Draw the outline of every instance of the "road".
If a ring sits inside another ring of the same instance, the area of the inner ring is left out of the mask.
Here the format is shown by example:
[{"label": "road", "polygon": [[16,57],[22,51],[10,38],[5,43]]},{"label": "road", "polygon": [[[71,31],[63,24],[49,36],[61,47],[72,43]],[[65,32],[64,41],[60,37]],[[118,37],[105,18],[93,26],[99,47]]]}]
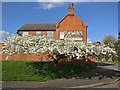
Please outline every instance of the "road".
[{"label": "road", "polygon": [[120,88],[119,84],[120,86],[120,81],[117,82],[112,84],[106,85],[104,85],[96,87],[94,88]]},{"label": "road", "polygon": [[[118,64],[112,64],[107,62],[101,63],[103,62],[98,62],[97,65],[97,67],[101,67],[105,69],[113,70],[119,73],[120,75],[120,65]],[[119,88],[120,90],[120,81],[117,82],[112,84],[106,85],[95,87],[96,88]],[[120,79],[120,76],[119,77]]]},{"label": "road", "polygon": [[115,71],[120,71],[120,64],[114,64],[107,62],[97,62],[97,67],[101,67],[106,69],[117,70]]}]

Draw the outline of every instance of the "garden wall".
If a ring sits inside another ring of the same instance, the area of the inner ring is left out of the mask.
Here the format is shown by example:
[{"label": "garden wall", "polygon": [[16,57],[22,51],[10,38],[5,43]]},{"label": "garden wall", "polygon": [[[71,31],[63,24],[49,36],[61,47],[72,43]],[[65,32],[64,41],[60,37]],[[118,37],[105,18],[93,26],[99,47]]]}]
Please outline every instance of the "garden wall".
[{"label": "garden wall", "polygon": [[[13,55],[6,60],[24,60],[37,61],[41,59],[44,61],[51,61],[53,60],[49,58],[48,55],[49,54],[40,54],[39,56],[30,54],[15,54]],[[6,54],[1,54],[2,58],[1,56],[0,60],[5,60],[7,56]]]},{"label": "garden wall", "polygon": [[[8,58],[7,60],[23,60],[36,61],[41,61],[39,60],[46,61],[52,61],[54,60],[50,58],[48,53],[44,54],[40,54],[39,56],[30,54],[15,54]],[[1,56],[0,60],[5,60],[7,56],[6,54],[1,54],[2,58]],[[93,61],[91,62],[95,62],[98,60],[95,58],[89,57],[89,60]],[[65,62],[67,60],[66,58]]]}]

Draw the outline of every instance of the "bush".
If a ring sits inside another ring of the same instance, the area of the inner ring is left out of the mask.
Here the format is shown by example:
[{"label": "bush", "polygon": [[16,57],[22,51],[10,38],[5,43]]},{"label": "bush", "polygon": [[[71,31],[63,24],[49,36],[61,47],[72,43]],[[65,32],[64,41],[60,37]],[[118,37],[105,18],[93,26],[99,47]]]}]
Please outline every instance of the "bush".
[{"label": "bush", "polygon": [[5,81],[33,81],[44,81],[53,79],[62,78],[68,78],[72,77],[77,76],[82,72],[86,72],[92,70],[90,69],[94,69],[93,68],[92,64],[87,64],[87,63],[85,64],[69,62],[62,62],[58,63],[57,67],[56,65],[55,67],[53,62],[41,62],[25,61],[3,61],[2,75],[3,75],[2,79]]},{"label": "bush", "polygon": [[59,62],[57,66],[54,66],[53,62],[35,62],[31,63],[31,64],[34,69],[35,73],[39,74],[37,75],[39,76],[43,75],[41,76],[47,76],[53,78],[59,78],[66,77],[66,78],[76,75],[80,74],[82,72],[86,72],[92,69],[92,66],[87,64],[83,64],[70,62]]}]

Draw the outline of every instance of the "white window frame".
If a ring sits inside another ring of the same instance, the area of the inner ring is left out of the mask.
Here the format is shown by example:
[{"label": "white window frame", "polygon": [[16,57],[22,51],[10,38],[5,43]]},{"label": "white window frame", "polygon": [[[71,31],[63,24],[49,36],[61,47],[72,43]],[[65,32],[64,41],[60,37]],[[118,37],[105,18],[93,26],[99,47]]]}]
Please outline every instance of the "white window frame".
[{"label": "white window frame", "polygon": [[41,33],[41,31],[36,31],[35,35],[36,34],[38,37]]},{"label": "white window frame", "polygon": [[83,31],[80,31],[81,35],[83,35]]},{"label": "white window frame", "polygon": [[28,31],[23,31],[22,34],[22,36],[28,36]]},{"label": "white window frame", "polygon": [[62,32],[59,32],[59,39],[64,39],[64,31],[60,31]]},{"label": "white window frame", "polygon": [[83,40],[83,32],[79,30],[71,31],[70,29],[69,32],[66,34],[71,34],[69,33],[76,34],[80,34],[80,38],[79,36],[77,37],[64,37],[65,39],[70,40]]},{"label": "white window frame", "polygon": [[53,37],[53,31],[47,31],[47,36],[49,37]]}]

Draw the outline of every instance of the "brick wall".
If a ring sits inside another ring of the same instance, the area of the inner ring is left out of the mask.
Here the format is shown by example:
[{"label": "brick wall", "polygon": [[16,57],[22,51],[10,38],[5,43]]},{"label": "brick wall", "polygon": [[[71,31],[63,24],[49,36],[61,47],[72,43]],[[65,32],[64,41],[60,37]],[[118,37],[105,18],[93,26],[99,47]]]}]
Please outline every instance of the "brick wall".
[{"label": "brick wall", "polygon": [[35,31],[29,31],[28,35],[30,35],[34,36],[36,34]]},{"label": "brick wall", "polygon": [[1,41],[0,43],[0,54],[2,51],[2,47],[3,43]]},{"label": "brick wall", "polygon": [[57,22],[56,28],[56,32],[55,30],[54,37],[55,39],[59,39],[59,32],[62,31],[70,30],[73,31],[78,31],[78,30],[82,31],[83,35],[83,41],[86,42],[87,40],[87,35],[86,28],[87,28],[85,24],[75,15],[67,15],[66,17],[62,19],[58,24]]},{"label": "brick wall", "polygon": [[[36,61],[42,60],[43,61],[53,61],[53,59],[50,59],[49,55],[47,54],[40,54],[39,56],[30,54],[15,54],[13,55],[6,60],[23,60]],[[1,56],[0,60],[5,60],[7,56],[6,54],[1,54],[2,58]]]},{"label": "brick wall", "polygon": [[[8,58],[8,60],[26,60],[39,61],[37,60],[42,59],[44,61],[46,61],[47,58],[49,61],[52,61],[52,58],[51,60],[49,56],[51,55],[48,53],[44,53],[46,54],[39,54],[39,56],[30,54],[15,54]],[[2,53],[2,49],[3,43],[0,42],[0,60],[5,60],[7,56],[6,54]]]}]

